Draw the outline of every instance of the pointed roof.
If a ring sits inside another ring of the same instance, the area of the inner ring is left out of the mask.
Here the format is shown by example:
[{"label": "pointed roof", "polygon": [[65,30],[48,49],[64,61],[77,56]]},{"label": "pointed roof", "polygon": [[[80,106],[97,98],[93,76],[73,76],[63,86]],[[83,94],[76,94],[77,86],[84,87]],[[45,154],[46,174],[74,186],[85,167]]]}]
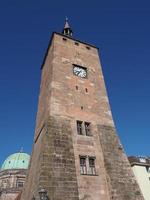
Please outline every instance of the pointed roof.
[{"label": "pointed roof", "polygon": [[63,34],[68,36],[71,37],[73,32],[69,24],[68,19],[66,16],[64,27],[62,32]]},{"label": "pointed roof", "polygon": [[68,18],[66,16],[65,22],[64,29],[69,28],[70,28],[70,26],[68,22]]}]

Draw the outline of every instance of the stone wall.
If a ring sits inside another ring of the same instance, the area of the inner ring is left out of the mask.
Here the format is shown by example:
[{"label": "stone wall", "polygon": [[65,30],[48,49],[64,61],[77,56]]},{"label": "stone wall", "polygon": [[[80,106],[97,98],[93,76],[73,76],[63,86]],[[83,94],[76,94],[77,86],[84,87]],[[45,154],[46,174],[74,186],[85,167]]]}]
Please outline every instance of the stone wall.
[{"label": "stone wall", "polygon": [[18,195],[17,191],[16,193],[9,192],[11,193],[4,193],[0,196],[0,200],[15,200]]},{"label": "stone wall", "polygon": [[[142,200],[138,186],[135,180],[126,156],[121,147],[117,136],[114,129],[114,123],[112,117],[99,58],[98,49],[89,45],[55,33],[52,38],[51,43],[48,48],[42,71],[42,77],[40,89],[39,101],[34,142],[33,149],[27,183],[21,200],[30,200],[34,196],[39,200],[38,192],[41,187],[47,189],[50,200],[102,200]],[[80,156],[94,156],[96,165],[97,174],[93,175],[82,175],[80,171]],[[91,122],[92,137],[77,134],[76,120],[84,122]],[[88,78],[81,78],[74,75],[73,70],[74,64],[87,68]],[[98,123],[102,125],[97,126]]]},{"label": "stone wall", "polygon": [[143,200],[143,198],[141,194],[141,192],[137,183],[134,175],[128,160],[125,154],[122,146],[119,140],[115,130],[113,127],[107,126],[98,125],[99,135],[99,139],[102,147],[104,158],[105,167],[107,174],[107,180],[109,184],[110,188],[109,188],[112,200]]},{"label": "stone wall", "polygon": [[59,118],[49,117],[48,121],[45,124],[45,130],[42,134],[42,138],[38,138],[42,140],[41,148],[35,150],[39,151],[32,154],[35,159],[36,155],[34,154],[38,154],[38,160],[32,160],[30,169],[29,176],[33,173],[35,174],[31,180],[30,176],[27,184],[30,185],[31,189],[27,188],[25,192],[22,196],[22,199],[29,200],[34,196],[39,199],[38,191],[40,188],[44,188],[48,191],[48,195],[50,199],[57,200],[78,200],[78,189],[76,176],[75,161],[73,147],[72,134],[70,126],[70,122],[66,119]]}]

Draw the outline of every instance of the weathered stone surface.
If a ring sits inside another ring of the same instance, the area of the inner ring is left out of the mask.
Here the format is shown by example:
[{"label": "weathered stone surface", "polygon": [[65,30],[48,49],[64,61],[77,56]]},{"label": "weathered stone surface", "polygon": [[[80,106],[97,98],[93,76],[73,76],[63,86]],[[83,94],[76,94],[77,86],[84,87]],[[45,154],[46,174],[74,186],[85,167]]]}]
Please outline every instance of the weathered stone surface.
[{"label": "weathered stone surface", "polygon": [[99,134],[99,138],[102,148],[104,156],[104,161],[107,174],[107,179],[109,183],[111,196],[113,200],[143,200],[143,197],[141,196],[141,192],[135,178],[128,160],[125,154],[122,146],[119,140],[114,127],[98,125]]},{"label": "weathered stone surface", "polygon": [[[35,154],[38,154],[38,161],[31,161],[31,170],[29,176],[34,172],[36,174],[31,181],[30,176],[28,180],[34,189],[34,190],[27,194],[26,192],[23,194],[22,199],[31,199],[33,195],[38,199],[38,192],[37,192],[40,187],[44,188],[48,191],[48,195],[51,199],[60,200],[78,200],[78,189],[77,182],[75,165],[75,161],[73,147],[72,134],[69,120],[58,118],[50,117],[45,124],[44,130],[41,138],[37,138],[42,140],[40,149],[36,149],[37,151]],[[33,157],[35,156],[33,153]]]},{"label": "weathered stone surface", "polygon": [[[126,156],[123,152],[116,134],[114,130],[114,125],[108,99],[101,67],[97,48],[78,41],[78,45],[76,45],[74,40],[70,38],[63,39],[63,35],[54,33],[48,50],[45,59],[42,71],[42,76],[40,90],[39,101],[33,149],[27,183],[21,200],[30,200],[34,196],[39,200],[38,189],[43,186],[48,192],[50,200],[108,200],[112,199],[119,200],[142,200],[140,193]],[[95,157],[95,163],[96,175],[87,174],[83,176],[80,171],[80,156],[86,156],[86,158]],[[76,120],[91,123],[91,136],[82,135],[78,135],[77,131]],[[88,74],[88,78],[79,78],[73,74],[73,64],[79,65],[87,68]]]}]

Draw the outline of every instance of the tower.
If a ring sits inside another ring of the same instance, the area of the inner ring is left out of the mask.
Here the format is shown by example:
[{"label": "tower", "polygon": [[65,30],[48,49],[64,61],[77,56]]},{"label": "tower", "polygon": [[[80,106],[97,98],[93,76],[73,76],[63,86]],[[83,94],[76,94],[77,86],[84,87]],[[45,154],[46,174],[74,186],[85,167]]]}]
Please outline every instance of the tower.
[{"label": "tower", "polygon": [[21,200],[39,199],[39,192],[42,188],[47,191],[48,199],[53,200],[121,200],[142,200],[143,198],[136,182],[128,160],[121,145],[117,135],[112,117],[107,95],[99,57],[98,48],[93,45],[72,38],[72,30],[67,21],[62,34],[53,32],[42,66],[42,75],[40,89],[39,101],[34,142],[29,172],[26,184],[22,196]]}]

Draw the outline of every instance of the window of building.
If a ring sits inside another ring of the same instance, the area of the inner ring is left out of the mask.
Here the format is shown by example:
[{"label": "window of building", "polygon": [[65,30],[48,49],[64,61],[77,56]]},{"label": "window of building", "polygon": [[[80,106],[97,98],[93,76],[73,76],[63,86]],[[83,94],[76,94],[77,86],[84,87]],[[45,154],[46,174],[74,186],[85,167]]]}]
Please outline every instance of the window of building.
[{"label": "window of building", "polygon": [[[91,123],[90,122],[76,121],[77,125],[77,132],[79,135],[92,136],[91,129]],[[83,106],[81,106],[81,110],[83,110]]]},{"label": "window of building", "polygon": [[88,89],[86,87],[85,89],[86,93],[88,93]]},{"label": "window of building", "polygon": [[61,38],[64,40],[62,41],[67,41],[67,39],[65,38]]},{"label": "window of building", "polygon": [[94,175],[96,174],[95,163],[95,158],[93,157],[89,157],[89,174]]},{"label": "window of building", "polygon": [[24,183],[23,181],[17,181],[17,186],[18,188],[23,187]]},{"label": "window of building", "polygon": [[77,121],[77,132],[79,135],[83,135],[82,124],[84,123],[81,121]]},{"label": "window of building", "polygon": [[83,175],[96,175],[95,158],[96,160],[96,158],[91,156],[87,157],[89,156],[81,156],[79,157],[80,159],[80,173]]},{"label": "window of building", "polygon": [[78,90],[78,86],[76,84],[76,90]]},{"label": "window of building", "polygon": [[86,136],[91,136],[91,123],[87,122],[84,122],[85,128],[85,132]]},{"label": "window of building", "polygon": [[87,170],[86,161],[86,157],[80,157],[80,173],[83,174],[87,174]]},{"label": "window of building", "polygon": [[85,47],[89,50],[92,49],[88,46]]},{"label": "window of building", "polygon": [[83,110],[83,106],[81,106],[81,110]]},{"label": "window of building", "polygon": [[149,174],[150,172],[150,167],[148,166],[146,166],[146,169]]},{"label": "window of building", "polygon": [[77,42],[75,42],[75,45],[79,46],[79,43]]}]

